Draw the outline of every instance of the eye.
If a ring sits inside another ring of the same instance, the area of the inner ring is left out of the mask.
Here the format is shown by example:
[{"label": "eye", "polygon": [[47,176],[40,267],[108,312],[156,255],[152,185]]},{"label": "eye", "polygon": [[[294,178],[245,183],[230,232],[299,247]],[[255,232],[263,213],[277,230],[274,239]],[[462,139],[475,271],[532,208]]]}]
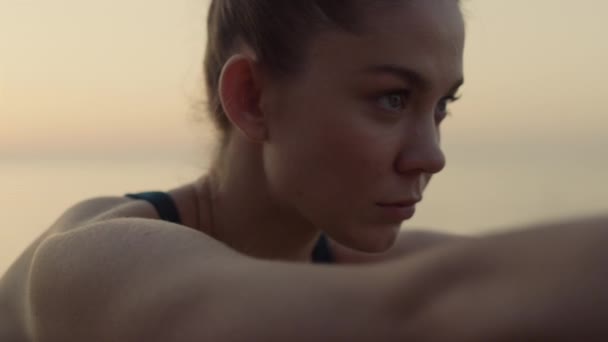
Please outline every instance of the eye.
[{"label": "eye", "polygon": [[379,97],[378,101],[379,105],[384,109],[391,111],[402,111],[406,107],[409,97],[410,93],[408,91],[400,90],[398,91],[392,91],[384,94]]},{"label": "eye", "polygon": [[448,109],[448,105],[460,99],[460,96],[459,96],[452,95],[441,99],[436,108],[436,121],[438,124],[442,122],[450,113]]}]

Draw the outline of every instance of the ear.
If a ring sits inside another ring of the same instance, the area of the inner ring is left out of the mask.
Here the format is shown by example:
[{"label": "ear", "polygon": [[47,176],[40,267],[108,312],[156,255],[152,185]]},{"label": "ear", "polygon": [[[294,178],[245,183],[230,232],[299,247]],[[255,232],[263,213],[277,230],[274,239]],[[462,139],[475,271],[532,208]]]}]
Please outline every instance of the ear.
[{"label": "ear", "polygon": [[259,106],[261,80],[258,73],[256,61],[246,55],[238,54],[231,57],[224,66],[220,77],[219,92],[220,98],[224,112],[235,127],[243,133],[250,140],[256,142],[264,141],[267,137],[267,124],[264,115]]}]

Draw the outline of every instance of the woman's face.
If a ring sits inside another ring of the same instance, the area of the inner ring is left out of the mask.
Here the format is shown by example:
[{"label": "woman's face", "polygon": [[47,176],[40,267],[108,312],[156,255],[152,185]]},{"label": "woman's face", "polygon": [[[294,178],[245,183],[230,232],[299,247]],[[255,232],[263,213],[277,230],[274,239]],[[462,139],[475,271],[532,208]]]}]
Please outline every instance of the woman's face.
[{"label": "woman's face", "polygon": [[273,194],[295,212],[339,242],[356,249],[371,252],[384,251],[393,244],[401,223],[413,214],[408,202],[421,200],[431,176],[445,168],[445,159],[440,147],[440,125],[446,114],[446,106],[454,96],[463,79],[462,62],[464,39],[464,25],[457,0],[409,0],[378,7],[367,12],[363,32],[359,35],[338,31],[324,32],[312,41],[304,71],[288,81],[274,83],[263,97],[261,106],[268,118],[269,139],[264,148],[264,165]]}]

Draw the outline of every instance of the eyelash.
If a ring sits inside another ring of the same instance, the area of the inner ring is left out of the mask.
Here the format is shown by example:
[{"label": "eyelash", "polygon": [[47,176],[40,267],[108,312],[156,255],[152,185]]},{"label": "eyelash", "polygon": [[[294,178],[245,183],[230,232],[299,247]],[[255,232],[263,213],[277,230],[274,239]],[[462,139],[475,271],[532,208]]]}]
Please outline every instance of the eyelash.
[{"label": "eyelash", "polygon": [[446,106],[446,116],[452,115],[451,114],[451,112],[447,109],[447,105],[448,105],[457,101],[461,98],[461,95],[451,95],[446,97],[445,97],[439,102],[445,102]]},{"label": "eyelash", "polygon": [[[385,98],[395,95],[399,95],[402,101],[404,107],[411,93],[409,90],[399,89],[394,90],[386,91],[379,95],[377,99],[379,100]],[[451,115],[451,111],[447,110],[447,105],[454,102],[458,101],[461,97],[461,95],[452,95],[444,97],[440,100],[439,104],[445,103],[445,107],[446,107],[444,115],[446,117]]]}]

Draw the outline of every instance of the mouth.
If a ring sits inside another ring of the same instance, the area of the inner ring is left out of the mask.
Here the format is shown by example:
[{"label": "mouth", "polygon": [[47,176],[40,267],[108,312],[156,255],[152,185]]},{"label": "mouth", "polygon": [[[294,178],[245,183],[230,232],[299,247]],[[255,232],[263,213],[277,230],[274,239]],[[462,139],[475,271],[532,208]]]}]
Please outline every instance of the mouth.
[{"label": "mouth", "polygon": [[416,204],[422,200],[419,199],[413,199],[409,200],[401,200],[390,202],[381,202],[377,203],[378,206],[383,207],[393,208],[396,207],[411,207],[416,205]]},{"label": "mouth", "polygon": [[403,201],[387,202],[382,202],[377,204],[381,211],[381,215],[392,222],[401,222],[408,219],[412,218],[415,214],[416,210],[416,203],[420,202],[420,200],[401,200]]}]

